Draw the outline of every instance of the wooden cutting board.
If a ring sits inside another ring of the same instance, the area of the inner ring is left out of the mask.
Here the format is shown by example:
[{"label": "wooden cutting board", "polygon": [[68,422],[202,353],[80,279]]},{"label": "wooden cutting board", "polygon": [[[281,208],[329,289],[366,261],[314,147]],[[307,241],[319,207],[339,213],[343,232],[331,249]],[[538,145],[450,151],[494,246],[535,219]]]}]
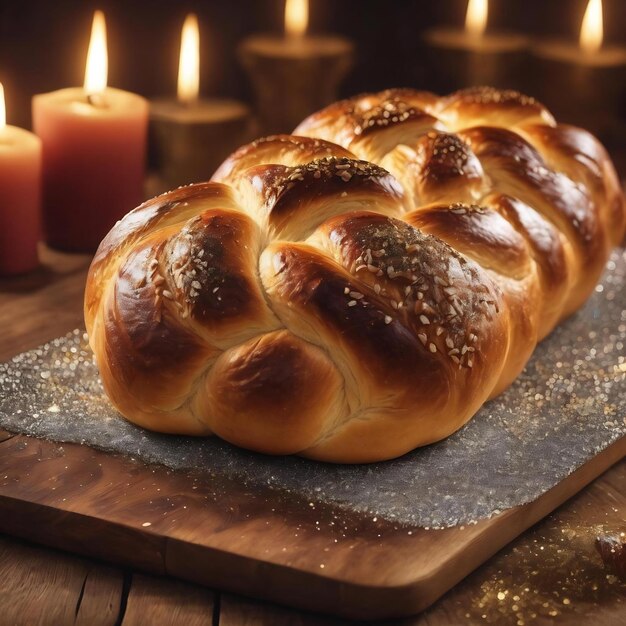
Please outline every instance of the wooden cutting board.
[{"label": "wooden cutting board", "polygon": [[[418,613],[524,530],[553,510],[626,454],[626,437],[617,441],[535,501],[473,525],[437,530],[414,529],[364,515],[340,513],[329,505],[315,505],[294,495],[266,489],[249,489],[234,480],[176,472],[73,444],[59,444],[0,431],[0,531],[55,547],[158,574],[168,574],[199,583],[312,610],[365,619],[386,618]],[[11,282],[12,293],[0,296],[0,358],[6,358],[79,325],[84,268],[76,259],[60,263],[52,258],[54,270],[23,282]]]},{"label": "wooden cutting board", "polygon": [[58,444],[3,432],[0,447],[0,532],[149,572],[172,575],[195,582],[298,607],[362,619],[387,618],[416,613],[425,608],[494,553],[626,455],[626,437],[619,440],[537,500],[471,526],[437,530],[411,529],[366,517],[337,515],[337,511],[269,490],[251,492],[235,482],[225,485],[222,479],[178,473],[74,444]]}]

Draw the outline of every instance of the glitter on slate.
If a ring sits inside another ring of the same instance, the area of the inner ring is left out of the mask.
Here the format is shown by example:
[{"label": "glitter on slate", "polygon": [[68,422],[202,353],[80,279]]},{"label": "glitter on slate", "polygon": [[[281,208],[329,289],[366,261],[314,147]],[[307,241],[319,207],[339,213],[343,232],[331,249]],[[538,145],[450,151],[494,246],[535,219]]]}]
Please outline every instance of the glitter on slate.
[{"label": "glitter on slate", "polygon": [[249,483],[293,492],[312,500],[402,524],[435,528],[470,523],[505,509],[534,500],[604,448],[626,433],[626,359],[624,348],[626,341],[626,252],[614,252],[602,282],[583,309],[559,326],[537,349],[525,371],[507,392],[485,405],[468,425],[444,441],[412,452],[394,461],[356,466],[323,464],[296,457],[277,458],[244,451],[214,438],[201,439],[161,435],[145,431],[119,418],[105,397],[83,333],[78,330],[0,365],[0,428],[61,441],[83,443],[177,469],[204,469]]}]

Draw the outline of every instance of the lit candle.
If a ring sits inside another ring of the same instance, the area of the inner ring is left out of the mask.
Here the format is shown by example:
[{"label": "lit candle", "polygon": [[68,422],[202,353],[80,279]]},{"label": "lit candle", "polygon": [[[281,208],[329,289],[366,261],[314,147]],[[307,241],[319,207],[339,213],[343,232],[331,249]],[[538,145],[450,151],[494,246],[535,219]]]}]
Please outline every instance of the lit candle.
[{"label": "lit candle", "polygon": [[44,237],[51,246],[69,251],[94,251],[113,224],[143,199],[148,106],[146,100],[137,95],[107,86],[107,56],[105,23],[103,14],[97,10],[94,16],[83,88],[69,88],[35,96],[33,100],[33,126],[43,145],[43,215]]},{"label": "lit candle", "polygon": [[253,132],[249,108],[237,101],[224,99],[199,99],[200,87],[200,40],[197,17],[193,14],[189,14],[182,27],[178,79],[177,99],[161,99],[150,102],[150,144],[151,162],[158,172],[159,183],[163,189],[209,179],[216,168],[235,148],[251,139]]},{"label": "lit candle", "polygon": [[617,46],[608,46],[604,45],[603,7],[602,0],[589,0],[582,20],[578,42],[559,40],[551,40],[540,42],[533,46],[533,53],[541,57],[556,61],[592,67],[607,67],[620,66],[626,64],[626,48]]},{"label": "lit candle", "polygon": [[511,82],[517,80],[522,67],[524,52],[527,46],[527,39],[520,34],[505,32],[491,32],[487,30],[488,22],[488,0],[468,0],[464,28],[441,27],[427,31],[424,37],[427,44],[436,50],[431,60],[433,74],[432,78],[442,92],[470,86],[487,85],[498,87],[521,87]]},{"label": "lit candle", "polygon": [[582,126],[598,135],[611,151],[623,152],[626,141],[626,123],[622,108],[626,99],[626,47],[608,46],[604,44],[603,13],[602,0],[588,0],[582,21],[578,41],[567,41],[554,39],[536,42],[531,51],[535,60],[534,73],[537,77],[538,95],[557,116],[565,121]]},{"label": "lit candle", "polygon": [[285,0],[285,36],[265,35],[255,35],[245,40],[240,47],[240,57],[254,87],[262,130],[266,133],[289,132],[311,113],[325,106],[336,99],[338,85],[352,65],[353,46],[347,39],[336,36],[313,36],[307,34],[308,20],[308,0]]},{"label": "lit candle", "polygon": [[34,134],[18,127],[6,125],[4,90],[0,82],[0,274],[5,275],[22,273],[33,269],[38,266],[37,243],[39,236],[41,156],[41,142]]}]

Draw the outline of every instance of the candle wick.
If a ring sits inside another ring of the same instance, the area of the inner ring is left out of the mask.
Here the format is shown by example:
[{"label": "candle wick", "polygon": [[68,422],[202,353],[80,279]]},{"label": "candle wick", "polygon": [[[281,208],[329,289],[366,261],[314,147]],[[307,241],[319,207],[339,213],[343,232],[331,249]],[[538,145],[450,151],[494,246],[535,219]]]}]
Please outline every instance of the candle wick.
[{"label": "candle wick", "polygon": [[103,94],[87,94],[86,97],[89,104],[95,107],[100,108],[105,108],[108,106],[104,97]]}]

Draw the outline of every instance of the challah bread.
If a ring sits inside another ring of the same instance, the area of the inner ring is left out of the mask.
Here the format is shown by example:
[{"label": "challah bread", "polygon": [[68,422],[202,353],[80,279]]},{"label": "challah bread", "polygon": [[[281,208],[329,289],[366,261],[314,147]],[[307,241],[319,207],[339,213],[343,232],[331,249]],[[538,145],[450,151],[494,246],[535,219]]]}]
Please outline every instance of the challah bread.
[{"label": "challah bread", "polygon": [[126,419],[155,431],[197,435],[215,434],[241,447],[272,454],[298,454],[319,460],[350,463],[388,459],[447,436],[466,422],[488,398],[502,391],[521,371],[537,343],[564,317],[581,305],[595,285],[611,248],[623,238],[626,218],[623,197],[613,166],[601,145],[586,131],[558,124],[541,104],[516,92],[470,89],[445,97],[404,89],[364,95],[337,103],[307,118],[294,133],[257,140],[232,154],[208,182],[181,188],[148,201],[119,221],[99,247],[89,273],[85,298],[86,325],[107,394]]}]

